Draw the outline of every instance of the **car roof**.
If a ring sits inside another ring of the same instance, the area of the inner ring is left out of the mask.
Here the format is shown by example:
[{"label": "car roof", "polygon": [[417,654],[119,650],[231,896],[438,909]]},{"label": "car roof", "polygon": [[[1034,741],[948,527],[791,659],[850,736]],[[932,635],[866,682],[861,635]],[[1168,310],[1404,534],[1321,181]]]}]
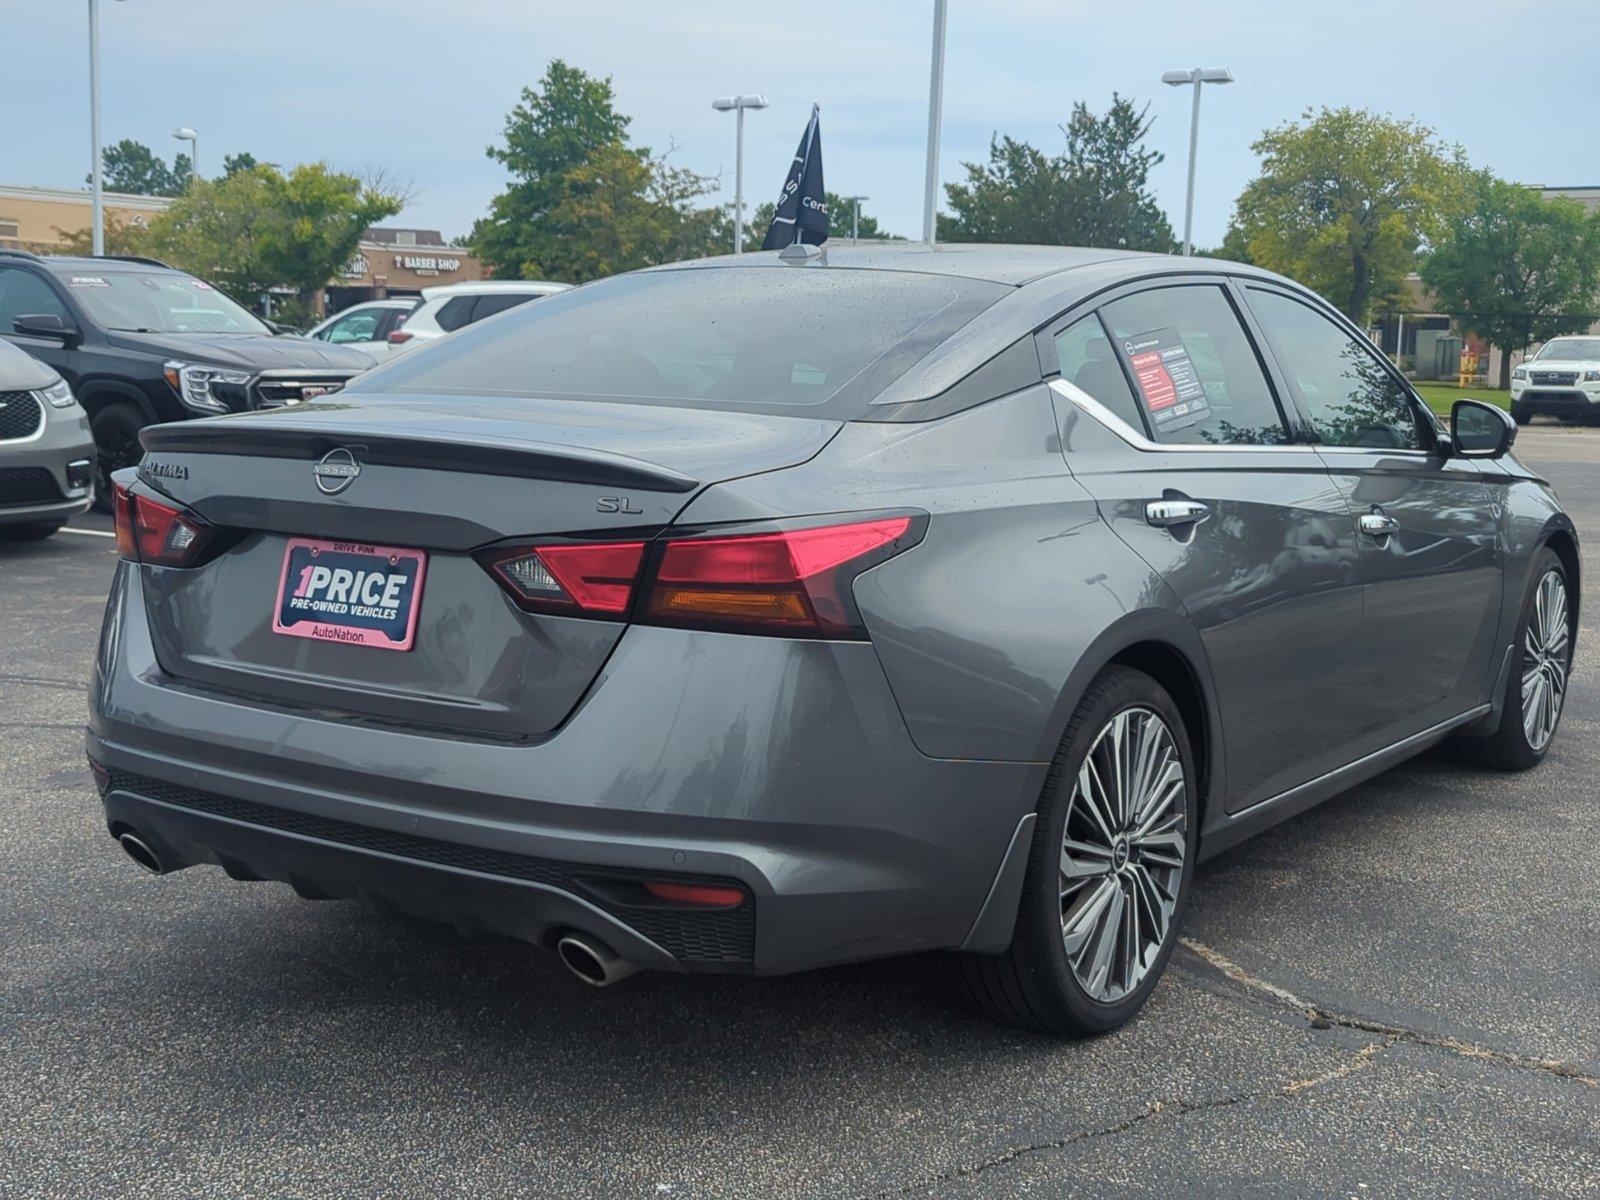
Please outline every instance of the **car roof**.
[{"label": "car roof", "polygon": [[179,275],[188,274],[156,259],[133,256],[67,256],[45,255],[39,257],[39,263],[51,271],[77,271],[92,269],[98,273],[115,272],[142,272],[161,271]]},{"label": "car roof", "polygon": [[422,298],[429,300],[439,297],[464,295],[503,293],[548,294],[569,289],[572,285],[551,281],[511,280],[479,280],[431,286],[422,289]]},{"label": "car roof", "polygon": [[[968,277],[1017,287],[1062,271],[1117,260],[1141,264],[1171,256],[1124,250],[1084,247],[995,243],[939,243],[884,241],[827,243],[813,252],[817,264],[836,268],[879,270]],[[758,268],[794,265],[779,257],[784,251],[760,251],[664,265],[651,270],[665,270],[722,267]]]}]

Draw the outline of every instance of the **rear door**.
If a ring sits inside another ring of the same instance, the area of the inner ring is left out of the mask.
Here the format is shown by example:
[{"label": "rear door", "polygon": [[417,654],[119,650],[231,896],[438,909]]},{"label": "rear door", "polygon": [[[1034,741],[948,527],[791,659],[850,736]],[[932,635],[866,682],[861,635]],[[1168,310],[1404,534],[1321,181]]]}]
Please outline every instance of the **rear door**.
[{"label": "rear door", "polygon": [[1455,716],[1483,701],[1495,664],[1493,644],[1500,613],[1501,576],[1496,499],[1476,463],[1443,453],[1435,424],[1405,383],[1358,332],[1338,322],[1331,313],[1283,289],[1251,284],[1244,293],[1313,432],[1333,478],[1350,505],[1360,548],[1360,569],[1366,597],[1362,660],[1369,677],[1369,730],[1390,742]]},{"label": "rear door", "polygon": [[1357,550],[1348,510],[1324,463],[1283,409],[1228,285],[1209,277],[1190,283],[1135,286],[1057,332],[1051,343],[1064,395],[1095,420],[1071,422],[1064,434],[1066,457],[1112,527],[1174,590],[1202,637],[1221,708],[1229,812],[1261,802],[1346,761],[1362,720],[1361,676],[1351,651],[1361,638],[1362,597],[1357,576]]}]

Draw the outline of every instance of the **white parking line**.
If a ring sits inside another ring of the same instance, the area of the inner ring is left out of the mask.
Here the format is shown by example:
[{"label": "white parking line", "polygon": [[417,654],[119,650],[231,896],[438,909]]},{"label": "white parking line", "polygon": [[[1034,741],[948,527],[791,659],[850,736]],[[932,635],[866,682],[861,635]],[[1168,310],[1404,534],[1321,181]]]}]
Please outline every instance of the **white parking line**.
[{"label": "white parking line", "polygon": [[88,536],[92,536],[108,538],[115,538],[115,532],[69,527],[63,527],[59,532]]}]

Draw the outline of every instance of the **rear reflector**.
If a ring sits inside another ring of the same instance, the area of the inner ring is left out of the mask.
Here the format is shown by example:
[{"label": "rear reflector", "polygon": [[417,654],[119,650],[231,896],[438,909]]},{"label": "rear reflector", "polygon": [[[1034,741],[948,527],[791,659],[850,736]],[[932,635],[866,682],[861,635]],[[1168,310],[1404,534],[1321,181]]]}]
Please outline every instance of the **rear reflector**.
[{"label": "rear reflector", "polygon": [[736,907],[744,902],[745,895],[741,888],[734,887],[664,881],[646,881],[643,886],[652,897],[671,902],[710,907]]},{"label": "rear reflector", "polygon": [[114,484],[113,507],[119,554],[125,559],[155,565],[182,567],[192,564],[208,539],[211,527],[179,509],[132,492],[123,484]]}]

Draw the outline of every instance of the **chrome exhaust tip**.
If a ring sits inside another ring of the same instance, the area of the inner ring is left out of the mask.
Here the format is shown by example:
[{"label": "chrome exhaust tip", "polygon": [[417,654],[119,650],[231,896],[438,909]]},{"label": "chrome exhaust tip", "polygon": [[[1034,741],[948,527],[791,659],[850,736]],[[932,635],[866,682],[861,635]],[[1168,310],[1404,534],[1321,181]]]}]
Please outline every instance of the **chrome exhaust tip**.
[{"label": "chrome exhaust tip", "polygon": [[599,988],[609,986],[635,973],[640,968],[622,959],[602,943],[590,939],[580,934],[572,933],[564,936],[557,942],[556,950],[562,962],[571,973],[587,985]]},{"label": "chrome exhaust tip", "polygon": [[148,844],[131,832],[123,832],[117,839],[124,852],[135,862],[152,874],[163,874],[166,870],[157,854]]}]

